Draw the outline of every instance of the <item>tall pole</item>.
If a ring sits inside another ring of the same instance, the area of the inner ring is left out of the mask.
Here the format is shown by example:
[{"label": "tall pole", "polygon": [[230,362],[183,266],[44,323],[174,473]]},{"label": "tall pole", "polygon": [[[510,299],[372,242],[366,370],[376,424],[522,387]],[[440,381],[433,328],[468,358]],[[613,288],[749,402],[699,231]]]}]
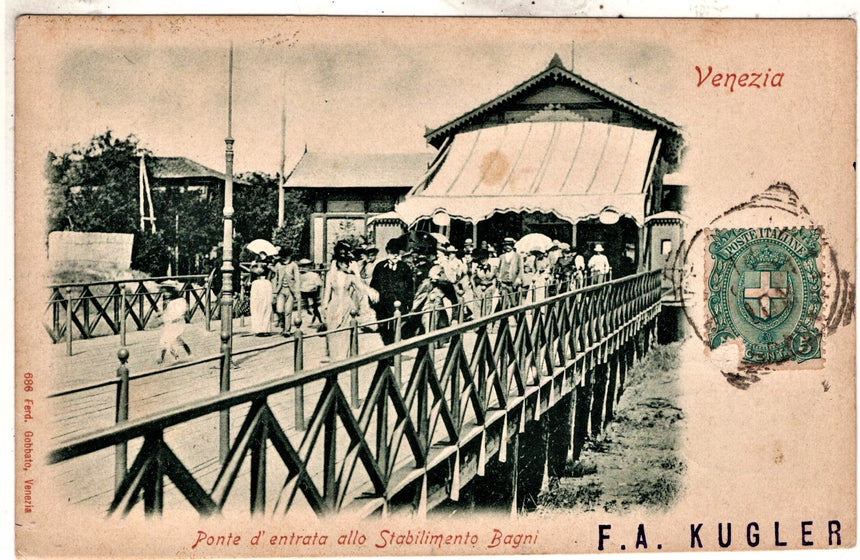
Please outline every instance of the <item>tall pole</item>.
[{"label": "tall pole", "polygon": [[282,97],[281,126],[281,148],[280,171],[280,179],[278,189],[278,221],[277,223],[279,228],[284,225],[284,217],[285,211],[284,204],[285,164],[286,156],[285,152],[286,120],[285,106],[286,96],[285,90],[286,74],[286,63],[282,64],[282,83],[281,87]]},{"label": "tall pole", "polygon": [[[231,41],[229,53],[228,118],[227,136],[225,140],[225,185],[223,214],[224,220],[223,243],[221,310],[221,338],[222,362],[220,388],[222,392],[229,391],[232,354],[233,319],[232,315],[233,303],[233,216],[234,212],[233,203],[233,160],[232,111],[233,45]],[[229,410],[223,410],[220,415],[220,438],[219,453],[222,463],[226,458],[229,447]]]}]

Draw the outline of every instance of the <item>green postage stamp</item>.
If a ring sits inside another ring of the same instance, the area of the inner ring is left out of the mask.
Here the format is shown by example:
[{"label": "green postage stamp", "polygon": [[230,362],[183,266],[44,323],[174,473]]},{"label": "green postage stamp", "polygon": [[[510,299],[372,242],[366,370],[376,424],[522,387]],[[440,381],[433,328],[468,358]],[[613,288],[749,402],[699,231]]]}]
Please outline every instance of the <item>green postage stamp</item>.
[{"label": "green postage stamp", "polygon": [[821,333],[815,323],[822,306],[821,293],[822,281],[816,260],[821,248],[817,229],[802,228],[760,228],[718,229],[712,233],[709,252],[714,262],[708,278],[708,306],[715,323],[709,334],[709,345],[713,350],[729,339],[742,339],[745,348],[742,360],[753,363],[768,364],[792,360],[798,363],[821,357]]}]

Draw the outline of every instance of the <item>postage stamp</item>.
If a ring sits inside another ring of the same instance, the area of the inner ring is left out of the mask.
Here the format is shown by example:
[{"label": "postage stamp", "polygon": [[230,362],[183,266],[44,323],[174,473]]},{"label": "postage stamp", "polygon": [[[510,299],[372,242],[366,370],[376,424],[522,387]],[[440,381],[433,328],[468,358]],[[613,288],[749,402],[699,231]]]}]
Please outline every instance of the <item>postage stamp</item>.
[{"label": "postage stamp", "polygon": [[816,259],[820,252],[819,233],[813,229],[748,228],[715,230],[711,237],[709,252],[714,261],[708,281],[710,290],[708,305],[716,324],[708,335],[711,348],[716,348],[730,338],[742,338],[745,347],[743,360],[754,363],[769,364],[792,360],[798,363],[821,357],[821,332],[815,325],[822,303],[820,292],[822,285]]}]

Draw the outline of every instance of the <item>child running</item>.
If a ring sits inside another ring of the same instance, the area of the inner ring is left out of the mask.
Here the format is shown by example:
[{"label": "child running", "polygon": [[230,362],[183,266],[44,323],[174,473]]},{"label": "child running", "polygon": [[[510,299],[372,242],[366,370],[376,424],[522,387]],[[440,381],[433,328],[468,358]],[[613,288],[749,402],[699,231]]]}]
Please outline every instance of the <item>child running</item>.
[{"label": "child running", "polygon": [[187,309],[187,304],[179,291],[179,287],[173,280],[162,283],[162,290],[164,294],[164,307],[161,317],[163,324],[160,339],[160,354],[156,364],[162,364],[169,349],[174,361],[179,359],[178,346],[182,347],[187,355],[191,356],[191,350],[187,343],[182,339],[186,324],[185,317]]}]

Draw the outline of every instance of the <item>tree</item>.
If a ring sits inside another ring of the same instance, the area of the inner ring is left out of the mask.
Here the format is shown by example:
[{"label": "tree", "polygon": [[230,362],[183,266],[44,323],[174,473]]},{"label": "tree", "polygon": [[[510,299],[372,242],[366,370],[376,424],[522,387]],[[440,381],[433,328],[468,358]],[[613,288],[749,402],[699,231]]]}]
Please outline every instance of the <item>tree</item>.
[{"label": "tree", "polygon": [[307,234],[309,227],[309,215],[310,207],[307,196],[304,192],[293,190],[286,190],[284,197],[284,226],[277,228],[279,175],[273,176],[257,172],[240,175],[236,182],[242,183],[236,192],[235,211],[236,229],[248,241],[259,238],[268,239],[278,246],[292,251],[294,255],[307,254]]},{"label": "tree", "polygon": [[[140,155],[151,156],[133,135],[121,140],[108,131],[91,139],[87,145],[75,145],[67,154],[48,154],[47,175],[49,182],[49,231],[62,230],[90,232],[135,233],[132,266],[153,275],[165,275],[169,263],[174,263],[173,273],[207,273],[213,266],[210,254],[223,238],[223,196],[203,197],[180,186],[153,190],[152,197],[155,209],[157,234],[140,231],[138,200]],[[237,248],[241,249],[241,242],[258,238],[273,239],[277,223],[279,177],[257,172],[239,175],[236,179],[234,202],[234,234]],[[286,225],[276,243],[285,247],[306,248],[309,207],[304,194],[291,191],[286,196]],[[179,254],[178,263],[175,257],[176,248]]]},{"label": "tree", "polygon": [[234,190],[234,206],[235,210],[234,219],[235,228],[248,241],[259,238],[271,240],[272,233],[277,224],[278,186],[279,182],[278,177],[259,172],[241,173],[236,179],[236,184]]},{"label": "tree", "polygon": [[309,222],[310,206],[307,199],[307,195],[301,191],[287,190],[284,197],[285,205],[283,226],[274,230],[272,235],[273,243],[279,246],[289,248],[295,256],[299,257],[309,255]]},{"label": "tree", "polygon": [[149,153],[139,147],[139,140],[132,135],[120,140],[108,130],[103,134],[93,137],[86,146],[75,145],[70,152],[60,155],[49,153],[47,173],[50,185],[49,200],[49,231],[64,230],[87,232],[133,233],[138,230],[137,217],[138,164],[140,155]]}]

